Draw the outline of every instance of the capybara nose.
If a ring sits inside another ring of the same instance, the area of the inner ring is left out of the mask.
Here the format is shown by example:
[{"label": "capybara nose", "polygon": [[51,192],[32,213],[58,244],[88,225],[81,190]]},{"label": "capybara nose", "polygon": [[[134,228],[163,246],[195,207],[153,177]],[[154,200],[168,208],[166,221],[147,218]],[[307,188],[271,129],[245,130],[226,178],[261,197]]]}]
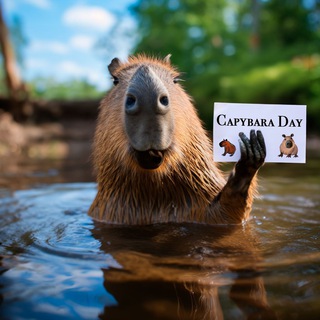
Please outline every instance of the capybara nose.
[{"label": "capybara nose", "polygon": [[[141,101],[139,102],[138,98],[133,94],[132,93],[128,93],[126,97],[125,104],[125,110],[126,114],[131,115],[135,115],[139,113],[143,107],[143,104],[146,104]],[[160,94],[154,106],[151,105],[150,108],[155,114],[164,115],[169,111],[169,99],[167,95],[165,94]]]},{"label": "capybara nose", "polygon": [[291,140],[287,140],[289,141],[286,141],[286,148],[290,148],[294,145],[293,144]]},{"label": "capybara nose", "polygon": [[125,112],[129,115],[133,115],[138,113],[139,111],[139,106],[137,102],[137,98],[133,95],[134,94],[128,93],[126,97],[125,104]]}]

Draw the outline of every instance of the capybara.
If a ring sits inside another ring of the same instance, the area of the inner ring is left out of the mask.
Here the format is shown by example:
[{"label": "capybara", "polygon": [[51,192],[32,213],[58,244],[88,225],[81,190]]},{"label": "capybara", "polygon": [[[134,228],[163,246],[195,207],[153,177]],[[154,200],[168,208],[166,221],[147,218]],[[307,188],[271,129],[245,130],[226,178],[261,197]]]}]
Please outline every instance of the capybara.
[{"label": "capybara", "polygon": [[101,103],[97,126],[94,139],[93,161],[97,172],[98,192],[88,212],[93,218],[115,224],[147,224],[173,222],[198,222],[212,224],[232,224],[239,223],[248,218],[256,188],[256,173],[263,164],[266,152],[262,132],[251,130],[249,140],[244,133],[239,133],[241,157],[227,180],[212,159],[212,148],[210,140],[204,129],[190,98],[179,83],[180,75],[176,68],[171,65],[170,56],[160,59],[140,55],[130,57],[127,62],[121,62],[118,58],[113,59],[108,68],[113,78],[114,86]]},{"label": "capybara", "polygon": [[281,144],[280,147],[280,152],[279,157],[283,157],[283,155],[285,155],[290,158],[291,158],[292,154],[294,157],[298,157],[298,148],[295,142],[292,137],[295,135],[293,134],[289,135],[291,136],[286,136],[284,133],[282,136],[284,139]]},{"label": "capybara", "polygon": [[230,142],[226,139],[223,139],[219,144],[220,147],[224,147],[224,153],[221,155],[226,156],[224,155],[228,154],[232,157],[236,150],[236,147]]}]

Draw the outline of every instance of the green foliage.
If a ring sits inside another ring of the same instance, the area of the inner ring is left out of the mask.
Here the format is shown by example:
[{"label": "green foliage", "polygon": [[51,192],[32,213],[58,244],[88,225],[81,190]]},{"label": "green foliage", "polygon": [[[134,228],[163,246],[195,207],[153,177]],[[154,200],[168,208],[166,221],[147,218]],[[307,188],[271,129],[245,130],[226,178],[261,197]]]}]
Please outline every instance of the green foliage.
[{"label": "green foliage", "polygon": [[317,14],[319,5],[317,1],[309,1],[297,0],[244,0],[240,1],[220,0],[141,0],[132,9],[138,20],[140,37],[135,51],[164,56],[171,52],[173,61],[185,75],[185,88],[195,99],[200,115],[210,129],[212,125],[212,108],[214,101],[269,103],[296,103],[308,105],[309,127],[316,132],[320,126],[320,96],[319,67],[320,23]]},{"label": "green foliage", "polygon": [[169,53],[173,53],[173,62],[178,64],[183,71],[189,74],[201,73],[204,68],[216,69],[216,59],[222,54],[223,50],[221,38],[224,31],[223,22],[223,14],[221,9],[225,4],[226,0],[218,0],[214,1],[202,0],[197,1],[193,0],[176,1],[168,0],[142,0],[133,10],[138,19],[139,25],[139,33],[141,38],[136,48],[137,52],[142,51],[157,55],[165,56]]},{"label": "green foliage", "polygon": [[[265,3],[263,13],[261,17],[261,22],[264,28],[261,28],[261,36],[264,43],[274,45],[274,39],[279,44],[285,46],[301,42],[307,43],[316,40],[316,35],[312,19],[312,8],[308,8],[304,6],[305,1],[299,0],[284,0],[280,1],[276,0],[270,0]],[[276,37],[269,37],[273,34]]]},{"label": "green foliage", "polygon": [[76,79],[63,82],[59,82],[52,78],[41,78],[41,77],[33,80],[29,85],[30,94],[32,98],[50,100],[77,100],[98,99],[102,97],[103,93],[85,79],[80,80]]},{"label": "green foliage", "polygon": [[223,101],[238,102],[273,103],[273,102],[288,104],[307,104],[310,118],[320,119],[320,108],[319,104],[320,90],[320,56],[316,55],[310,57],[301,57],[289,62],[283,62],[266,67],[258,67],[251,70],[247,73],[228,77],[222,77],[220,83],[220,95]]}]

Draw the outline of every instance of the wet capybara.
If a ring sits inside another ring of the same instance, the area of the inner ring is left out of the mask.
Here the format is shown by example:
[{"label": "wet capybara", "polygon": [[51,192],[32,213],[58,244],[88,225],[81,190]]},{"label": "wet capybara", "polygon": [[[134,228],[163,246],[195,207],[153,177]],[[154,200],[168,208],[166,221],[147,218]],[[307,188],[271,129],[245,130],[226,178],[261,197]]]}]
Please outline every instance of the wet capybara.
[{"label": "wet capybara", "polygon": [[248,218],[256,188],[256,173],[263,164],[266,152],[262,132],[251,130],[249,140],[244,133],[239,133],[241,157],[227,180],[212,159],[212,145],[203,127],[190,98],[179,83],[180,75],[176,68],[171,65],[170,56],[160,59],[140,55],[131,57],[125,63],[116,58],[114,58],[108,68],[113,78],[114,86],[101,103],[94,141],[93,160],[97,172],[98,192],[88,212],[93,218],[115,224],[147,224],[171,222],[199,222],[213,224],[230,224],[239,223]]},{"label": "wet capybara", "polygon": [[221,155],[226,156],[224,155],[228,154],[232,157],[236,150],[236,147],[230,142],[226,139],[223,139],[219,144],[220,147],[224,147],[224,153]]},{"label": "wet capybara", "polygon": [[286,136],[284,133],[282,136],[284,139],[281,144],[280,147],[280,152],[279,157],[283,157],[283,155],[285,155],[290,158],[291,158],[292,154],[294,157],[298,157],[298,148],[293,139],[294,134],[289,135],[291,136]]}]

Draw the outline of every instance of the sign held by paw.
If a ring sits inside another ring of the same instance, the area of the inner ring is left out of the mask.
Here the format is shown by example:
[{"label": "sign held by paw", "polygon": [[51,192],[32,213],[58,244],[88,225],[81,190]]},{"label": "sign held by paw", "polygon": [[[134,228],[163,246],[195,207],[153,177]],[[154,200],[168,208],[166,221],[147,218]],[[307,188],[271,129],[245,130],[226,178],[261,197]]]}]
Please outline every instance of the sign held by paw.
[{"label": "sign held by paw", "polygon": [[220,103],[218,102],[214,104],[213,129],[213,143],[214,161],[221,162],[235,162],[239,160],[241,156],[239,140],[239,133],[243,133],[250,139],[250,130],[261,131],[264,138],[266,149],[266,157],[265,162],[284,163],[306,163],[306,105],[245,104],[235,103]]}]

